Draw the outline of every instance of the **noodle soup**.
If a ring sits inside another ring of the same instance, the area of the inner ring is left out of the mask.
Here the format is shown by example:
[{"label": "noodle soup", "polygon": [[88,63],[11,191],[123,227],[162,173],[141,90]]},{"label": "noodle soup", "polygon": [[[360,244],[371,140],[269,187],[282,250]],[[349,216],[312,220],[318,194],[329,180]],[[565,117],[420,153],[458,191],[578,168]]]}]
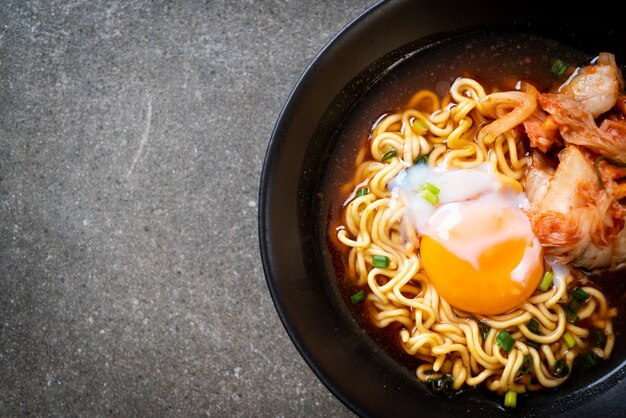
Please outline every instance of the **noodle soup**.
[{"label": "noodle soup", "polygon": [[[514,408],[518,394],[557,387],[566,382],[575,369],[587,370],[611,355],[615,341],[614,319],[623,303],[623,289],[607,295],[606,288],[615,287],[615,279],[591,276],[584,271],[614,269],[622,260],[608,258],[609,267],[598,268],[602,256],[577,247],[554,244],[554,236],[565,232],[568,217],[550,205],[558,190],[568,190],[567,183],[586,168],[594,179],[582,179],[570,189],[600,198],[610,218],[603,224],[605,240],[589,239],[601,250],[616,241],[623,228],[619,179],[610,177],[622,165],[591,145],[568,135],[571,129],[558,111],[561,98],[558,87],[573,77],[571,96],[578,97],[575,68],[589,63],[593,57],[550,40],[524,34],[486,35],[480,38],[459,38],[417,53],[392,69],[368,91],[343,124],[323,195],[332,197],[329,203],[328,240],[344,299],[371,336],[437,392],[448,394],[470,387],[482,387],[503,397],[503,405]],[[563,192],[559,199],[573,198]]]}]

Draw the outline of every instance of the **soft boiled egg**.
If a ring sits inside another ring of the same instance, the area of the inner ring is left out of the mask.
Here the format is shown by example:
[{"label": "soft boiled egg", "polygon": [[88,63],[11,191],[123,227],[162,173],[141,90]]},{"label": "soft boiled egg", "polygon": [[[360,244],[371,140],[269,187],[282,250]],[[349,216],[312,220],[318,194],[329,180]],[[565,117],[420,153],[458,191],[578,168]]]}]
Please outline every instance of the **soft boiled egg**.
[{"label": "soft boiled egg", "polygon": [[484,165],[470,169],[431,168],[426,165],[416,165],[398,175],[391,184],[395,194],[402,200],[407,209],[407,216],[421,238],[419,253],[423,269],[440,296],[453,306],[466,312],[488,315],[505,313],[522,305],[537,287],[543,273],[543,254],[541,246],[533,233],[528,219],[521,209],[527,206],[528,202],[524,193],[516,193],[511,187],[500,182],[488,166]]}]

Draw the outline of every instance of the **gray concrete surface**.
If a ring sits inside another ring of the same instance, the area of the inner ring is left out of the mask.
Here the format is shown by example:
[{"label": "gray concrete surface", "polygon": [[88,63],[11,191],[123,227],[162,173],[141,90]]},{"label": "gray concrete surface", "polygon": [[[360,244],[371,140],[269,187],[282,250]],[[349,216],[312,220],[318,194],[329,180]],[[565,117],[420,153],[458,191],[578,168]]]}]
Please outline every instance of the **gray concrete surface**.
[{"label": "gray concrete surface", "polygon": [[338,30],[372,4],[372,0],[308,1],[29,1],[0,1],[0,416],[319,416],[348,417],[354,415],[330,394],[301,359],[279,321],[264,281],[257,237],[257,191],[266,145],[282,104],[309,61]]}]

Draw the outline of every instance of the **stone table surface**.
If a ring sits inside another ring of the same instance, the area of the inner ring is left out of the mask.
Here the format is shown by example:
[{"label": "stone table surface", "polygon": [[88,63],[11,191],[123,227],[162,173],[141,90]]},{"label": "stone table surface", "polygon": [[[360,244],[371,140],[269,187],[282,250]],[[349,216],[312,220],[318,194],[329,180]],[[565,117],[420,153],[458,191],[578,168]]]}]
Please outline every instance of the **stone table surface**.
[{"label": "stone table surface", "polygon": [[303,70],[335,33],[375,2],[371,0],[308,1],[81,1],[1,1],[0,8],[0,416],[317,416],[354,417],[318,380],[291,343],[275,311],[262,271],[257,234],[258,185],[266,147],[279,111]]}]

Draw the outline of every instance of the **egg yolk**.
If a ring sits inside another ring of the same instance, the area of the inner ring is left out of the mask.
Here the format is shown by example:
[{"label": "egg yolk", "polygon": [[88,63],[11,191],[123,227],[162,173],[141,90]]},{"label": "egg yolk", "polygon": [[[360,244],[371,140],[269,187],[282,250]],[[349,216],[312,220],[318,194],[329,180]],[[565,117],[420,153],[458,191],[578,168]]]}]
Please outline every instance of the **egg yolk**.
[{"label": "egg yolk", "polygon": [[477,260],[477,269],[469,262],[460,258],[434,239],[425,235],[421,241],[420,253],[423,267],[431,282],[441,297],[453,306],[467,312],[488,315],[505,313],[522,305],[537,287],[543,273],[542,251],[532,251],[529,261],[527,253],[522,271],[512,275],[513,271],[521,265],[528,247],[539,244],[524,237],[508,239],[497,243],[482,251]]}]

